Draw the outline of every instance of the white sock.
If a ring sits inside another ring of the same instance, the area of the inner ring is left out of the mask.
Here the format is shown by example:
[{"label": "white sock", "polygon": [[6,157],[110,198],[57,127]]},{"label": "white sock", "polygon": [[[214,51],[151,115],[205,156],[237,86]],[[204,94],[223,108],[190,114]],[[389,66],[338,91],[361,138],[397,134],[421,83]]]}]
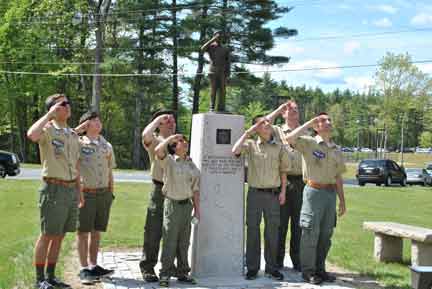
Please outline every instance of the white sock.
[{"label": "white sock", "polygon": [[88,268],[89,270],[93,270],[96,266],[97,265],[89,265]]}]

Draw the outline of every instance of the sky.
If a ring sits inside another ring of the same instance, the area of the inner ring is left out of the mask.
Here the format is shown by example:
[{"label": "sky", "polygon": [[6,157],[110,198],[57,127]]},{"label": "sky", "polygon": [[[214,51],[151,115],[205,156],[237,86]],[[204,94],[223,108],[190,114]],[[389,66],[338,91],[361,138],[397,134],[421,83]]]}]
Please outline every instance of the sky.
[{"label": "sky", "polygon": [[[288,64],[265,68],[270,70],[287,69],[301,69],[319,67],[373,64],[377,63],[385,56],[386,52],[410,54],[413,61],[426,60],[432,59],[432,1],[398,0],[391,1],[351,0],[277,0],[281,6],[294,6],[294,9],[279,19],[271,23],[271,27],[283,26],[299,30],[298,36],[285,39],[276,39],[276,45],[268,54],[290,56],[291,60]],[[323,70],[319,71],[271,72],[272,78],[279,81],[284,80],[290,85],[296,86],[319,87],[325,91],[330,91],[336,89],[349,89],[362,92],[366,91],[369,86],[373,84],[376,67],[369,68]],[[432,63],[418,65],[421,70],[426,73],[432,73]],[[382,33],[385,32],[398,32],[393,34],[356,37],[355,35],[367,33]],[[336,39],[315,39],[328,36],[343,36]],[[263,67],[249,66],[250,70],[263,70]],[[403,33],[399,31],[411,31]]]}]

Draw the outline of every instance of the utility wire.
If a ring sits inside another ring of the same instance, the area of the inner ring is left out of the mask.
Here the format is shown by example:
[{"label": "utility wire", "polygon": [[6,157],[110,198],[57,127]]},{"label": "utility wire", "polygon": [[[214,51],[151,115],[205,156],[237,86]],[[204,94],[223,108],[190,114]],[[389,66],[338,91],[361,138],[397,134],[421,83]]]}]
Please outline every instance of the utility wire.
[{"label": "utility wire", "polygon": [[[179,73],[175,74],[171,73],[125,73],[121,74],[111,73],[102,74],[86,73],[67,73],[45,72],[16,71],[1,70],[0,69],[0,73],[8,74],[25,75],[33,75],[56,76],[89,76],[112,77],[125,77],[158,76],[165,76],[170,77],[175,75],[180,76],[207,75],[210,73]],[[263,70],[243,71],[231,72],[231,74],[241,75],[242,74],[269,73],[292,72],[317,71],[325,70],[346,69],[367,68],[372,67],[376,67],[380,65],[378,62],[374,64],[365,64],[353,65],[335,66],[313,67],[297,69],[299,68],[276,69],[272,70],[267,69]],[[421,64],[432,63],[432,58],[427,60],[411,61],[410,64]]]}]

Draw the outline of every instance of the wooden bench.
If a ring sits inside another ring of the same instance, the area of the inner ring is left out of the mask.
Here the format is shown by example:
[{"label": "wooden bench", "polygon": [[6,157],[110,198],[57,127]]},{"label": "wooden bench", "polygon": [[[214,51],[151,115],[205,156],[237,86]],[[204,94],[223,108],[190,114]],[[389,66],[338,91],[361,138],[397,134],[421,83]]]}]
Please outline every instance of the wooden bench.
[{"label": "wooden bench", "polygon": [[402,262],[403,237],[411,240],[411,262],[412,266],[432,266],[432,230],[425,228],[390,222],[364,222],[363,227],[364,229],[373,231],[375,233],[374,248],[374,256],[377,261],[382,262]]}]

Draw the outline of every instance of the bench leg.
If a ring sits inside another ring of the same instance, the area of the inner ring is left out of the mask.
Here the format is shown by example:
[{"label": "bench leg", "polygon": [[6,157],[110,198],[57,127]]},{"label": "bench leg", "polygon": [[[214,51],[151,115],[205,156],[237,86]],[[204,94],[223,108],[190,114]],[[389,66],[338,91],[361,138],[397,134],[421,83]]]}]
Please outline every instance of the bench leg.
[{"label": "bench leg", "polygon": [[412,271],[411,274],[411,287],[415,289],[430,289],[432,285],[432,272],[418,272]]},{"label": "bench leg", "polygon": [[432,244],[427,244],[413,240],[412,239],[411,252],[411,261],[412,265],[423,266],[432,266]]},{"label": "bench leg", "polygon": [[395,237],[382,234],[378,233],[375,233],[374,255],[375,259],[379,262],[402,262],[402,253],[403,243],[402,238]]}]

